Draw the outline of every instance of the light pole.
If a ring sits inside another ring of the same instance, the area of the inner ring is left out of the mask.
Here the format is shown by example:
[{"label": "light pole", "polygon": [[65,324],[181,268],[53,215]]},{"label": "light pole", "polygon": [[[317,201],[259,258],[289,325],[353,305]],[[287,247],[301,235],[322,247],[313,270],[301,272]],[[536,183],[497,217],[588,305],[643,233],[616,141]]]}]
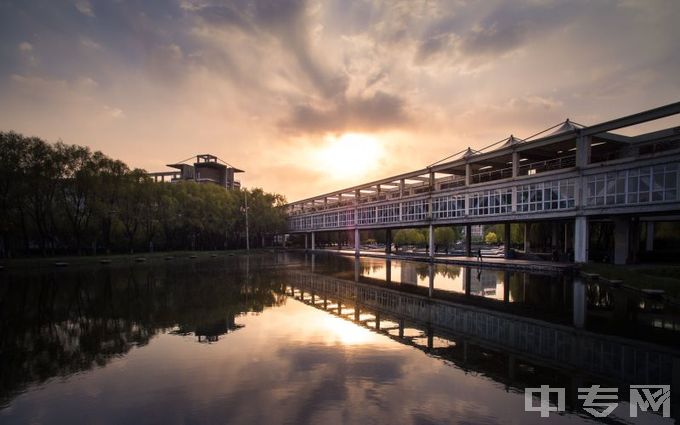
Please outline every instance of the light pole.
[{"label": "light pole", "polygon": [[247,191],[248,190],[244,191],[245,209],[245,218],[246,230],[245,228],[246,236],[246,250],[249,251],[249,234],[248,213],[247,192]]}]

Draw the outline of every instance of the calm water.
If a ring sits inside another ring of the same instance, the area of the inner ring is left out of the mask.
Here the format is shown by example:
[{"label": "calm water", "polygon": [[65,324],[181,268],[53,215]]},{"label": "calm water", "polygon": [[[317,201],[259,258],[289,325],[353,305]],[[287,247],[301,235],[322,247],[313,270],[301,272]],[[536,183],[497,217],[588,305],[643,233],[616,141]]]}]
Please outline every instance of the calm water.
[{"label": "calm water", "polygon": [[[680,315],[675,307],[628,291],[573,280],[570,276],[515,273],[408,262],[283,253],[241,257],[164,261],[132,266],[102,266],[14,273],[5,270],[0,277],[0,423],[162,423],[261,423],[265,424],[344,423],[489,423],[582,423],[596,421],[580,407],[577,388],[595,384],[619,388],[621,403],[606,421],[610,423],[675,423],[679,415],[680,355]],[[672,418],[644,412],[635,420],[628,417],[628,386],[632,384],[671,384]],[[543,385],[566,388],[566,412],[543,420],[537,412],[524,413],[524,388]]]}]

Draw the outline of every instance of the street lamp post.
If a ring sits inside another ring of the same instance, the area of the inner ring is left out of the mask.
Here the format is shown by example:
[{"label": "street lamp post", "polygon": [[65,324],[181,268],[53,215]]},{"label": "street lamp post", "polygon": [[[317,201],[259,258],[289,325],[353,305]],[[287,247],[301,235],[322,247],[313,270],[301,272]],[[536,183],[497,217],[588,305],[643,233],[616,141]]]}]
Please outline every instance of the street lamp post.
[{"label": "street lamp post", "polygon": [[245,209],[245,222],[246,226],[245,230],[246,234],[246,250],[249,251],[249,234],[248,213],[247,191],[244,191]]}]

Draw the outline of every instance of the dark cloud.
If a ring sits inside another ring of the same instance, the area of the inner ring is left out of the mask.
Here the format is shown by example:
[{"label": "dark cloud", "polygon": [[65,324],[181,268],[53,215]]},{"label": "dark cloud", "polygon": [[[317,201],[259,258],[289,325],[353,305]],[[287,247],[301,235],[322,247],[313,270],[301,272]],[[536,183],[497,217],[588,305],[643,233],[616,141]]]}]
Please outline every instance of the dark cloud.
[{"label": "dark cloud", "polygon": [[484,14],[467,14],[471,11],[457,9],[455,14],[448,15],[429,24],[423,36],[418,42],[414,62],[421,65],[438,56],[446,56],[459,61],[482,58],[490,59],[510,52],[530,43],[547,34],[558,31],[562,28],[579,12],[579,8],[565,2],[541,2],[509,3],[503,2]]},{"label": "dark cloud", "polygon": [[372,131],[402,127],[410,121],[406,108],[405,101],[400,97],[384,92],[378,91],[373,96],[344,99],[334,103],[325,109],[308,105],[300,105],[294,108],[292,115],[281,124],[283,128],[289,131],[303,133],[318,133],[350,131]]}]

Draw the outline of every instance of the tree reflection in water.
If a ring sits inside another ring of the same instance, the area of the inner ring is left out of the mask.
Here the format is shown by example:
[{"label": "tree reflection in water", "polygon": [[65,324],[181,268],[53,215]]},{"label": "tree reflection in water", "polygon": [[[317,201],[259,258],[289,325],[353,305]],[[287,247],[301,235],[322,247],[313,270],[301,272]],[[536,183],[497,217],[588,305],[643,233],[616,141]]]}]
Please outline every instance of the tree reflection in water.
[{"label": "tree reflection in water", "polygon": [[44,382],[52,377],[69,375],[107,364],[111,359],[124,355],[134,347],[146,345],[158,332],[171,332],[196,335],[198,341],[215,341],[221,335],[239,328],[235,318],[246,312],[262,312],[265,307],[281,304],[285,298],[266,268],[253,275],[246,274],[248,267],[257,267],[264,259],[260,257],[243,258],[233,257],[227,262],[189,262],[185,264],[136,266],[131,268],[82,268],[53,272],[26,272],[4,275],[0,295],[0,384],[0,406],[6,406],[12,398],[32,384]]}]

